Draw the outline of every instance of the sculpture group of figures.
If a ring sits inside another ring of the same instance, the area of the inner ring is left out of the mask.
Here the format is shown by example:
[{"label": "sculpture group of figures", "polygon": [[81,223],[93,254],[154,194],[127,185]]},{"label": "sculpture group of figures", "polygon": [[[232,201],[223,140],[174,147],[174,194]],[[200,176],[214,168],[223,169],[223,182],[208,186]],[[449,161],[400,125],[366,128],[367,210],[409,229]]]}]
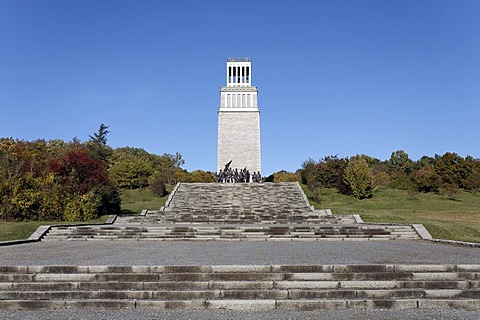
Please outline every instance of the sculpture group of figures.
[{"label": "sculpture group of figures", "polygon": [[258,183],[262,182],[261,180],[261,176],[260,172],[254,172],[252,175],[246,168],[239,170],[230,168],[231,161],[226,164],[224,170],[220,169],[216,176],[217,183],[246,183],[253,182]]}]

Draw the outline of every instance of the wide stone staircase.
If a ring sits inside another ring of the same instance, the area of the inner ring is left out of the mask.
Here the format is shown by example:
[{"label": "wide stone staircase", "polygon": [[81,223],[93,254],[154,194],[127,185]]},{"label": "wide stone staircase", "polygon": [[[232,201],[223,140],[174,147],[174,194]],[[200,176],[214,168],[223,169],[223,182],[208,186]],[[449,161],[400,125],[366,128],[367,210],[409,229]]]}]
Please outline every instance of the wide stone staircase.
[{"label": "wide stone staircase", "polygon": [[149,211],[144,215],[119,217],[113,225],[65,226],[51,228],[42,240],[48,241],[69,240],[152,240],[247,241],[349,241],[410,240],[421,239],[412,225],[397,225],[357,223],[353,215],[332,215],[326,210],[313,210],[298,183],[271,183],[255,184],[249,183],[227,184],[201,183],[179,183],[173,190],[165,206],[157,211]]},{"label": "wide stone staircase", "polygon": [[292,310],[387,308],[460,308],[470,310],[480,310],[480,265],[398,265],[381,264],[377,265],[236,265],[188,266],[0,266],[0,310],[14,309],[113,308],[117,309],[124,308],[139,309],[146,308],[169,309],[217,309],[266,310],[271,309]]},{"label": "wide stone staircase", "polygon": [[[374,308],[388,309],[443,308],[460,308],[470,310],[480,310],[480,264],[443,264],[439,258],[439,264],[332,264],[304,265],[293,260],[283,264],[250,265],[248,261],[239,265],[177,265],[174,260],[168,265],[111,265],[84,265],[81,260],[78,265],[24,265],[0,266],[0,309],[53,309],[76,308],[140,309],[144,308],[202,310],[214,309],[263,310],[275,309],[282,310],[353,309]],[[60,240],[72,241],[72,251],[76,241],[99,241],[95,246],[108,245],[108,241],[173,241],[168,247],[174,250],[177,243],[181,246],[187,241],[215,241],[256,241],[253,246],[262,246],[261,241],[276,241],[277,250],[288,249],[289,241],[318,241],[311,245],[322,246],[322,241],[354,241],[419,240],[421,232],[416,225],[382,224],[362,223],[360,217],[349,215],[333,215],[327,210],[313,210],[298,183],[262,184],[182,184],[176,186],[164,208],[141,215],[118,217],[114,224],[45,227],[41,233],[46,246],[50,247]],[[385,252],[385,262],[389,261],[390,252]],[[244,245],[230,242],[229,246]]]},{"label": "wide stone staircase", "polygon": [[44,239],[44,241],[73,240],[147,240],[170,241],[177,240],[190,241],[194,240],[201,241],[326,241],[370,241],[406,239],[411,240],[417,240],[418,236],[411,226],[393,225],[378,226],[374,225],[338,225],[334,226],[322,225],[318,226],[308,225],[234,225],[230,226],[226,225],[215,226],[209,225],[175,225],[171,226],[93,226],[71,227],[57,227],[52,229]]}]

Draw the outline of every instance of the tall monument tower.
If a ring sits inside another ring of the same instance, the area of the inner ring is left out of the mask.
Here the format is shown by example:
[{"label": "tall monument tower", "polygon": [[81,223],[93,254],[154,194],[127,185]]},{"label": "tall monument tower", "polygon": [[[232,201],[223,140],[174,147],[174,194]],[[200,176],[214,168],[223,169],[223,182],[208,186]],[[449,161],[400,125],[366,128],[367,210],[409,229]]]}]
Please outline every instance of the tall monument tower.
[{"label": "tall monument tower", "polygon": [[218,112],[218,138],[217,161],[217,171],[224,168],[225,165],[232,160],[231,167],[241,169],[247,168],[251,173],[256,172],[261,172],[260,139],[260,114],[257,103],[257,87],[251,85],[252,81],[252,71],[250,58],[227,58],[226,75],[226,86],[222,87],[220,91],[220,108]]}]

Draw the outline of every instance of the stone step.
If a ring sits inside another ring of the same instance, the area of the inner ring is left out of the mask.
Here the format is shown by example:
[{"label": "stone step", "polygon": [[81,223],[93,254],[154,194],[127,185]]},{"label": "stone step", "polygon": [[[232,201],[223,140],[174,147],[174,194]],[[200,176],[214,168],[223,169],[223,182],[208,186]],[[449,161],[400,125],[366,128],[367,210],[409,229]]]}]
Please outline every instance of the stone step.
[{"label": "stone step", "polygon": [[136,281],[82,282],[54,281],[44,282],[0,282],[0,290],[5,291],[54,291],[63,290],[67,291],[80,290],[178,290],[205,290],[209,289],[226,290],[262,290],[283,289],[287,290],[294,289],[374,289],[378,290],[383,289],[424,289],[428,290],[435,289],[442,289],[475,290],[479,289],[480,280],[455,280],[419,281],[385,280],[381,280],[361,281],[357,280],[343,281],[331,281],[327,280],[321,281],[312,280],[302,281],[298,280],[280,281],[268,281],[262,280],[258,281],[184,281],[180,282],[174,281],[160,281],[148,282]]},{"label": "stone step", "polygon": [[250,212],[254,214],[260,214],[263,212],[277,212],[286,211],[299,212],[303,211],[307,212],[312,210],[305,197],[298,183],[277,183],[255,184],[225,184],[185,183],[181,183],[175,188],[175,192],[166,206],[166,210],[178,210],[188,212],[193,212],[198,211],[209,212],[216,211],[220,214],[224,215],[230,212]]},{"label": "stone step", "polygon": [[480,310],[480,299],[438,299],[434,300],[424,299],[363,299],[359,300],[343,299],[318,299],[284,300],[267,299],[263,300],[236,300],[232,299],[216,300],[100,300],[96,299],[88,300],[0,300],[0,310],[45,310],[68,309],[147,309],[170,310],[243,310],[248,311],[275,310],[299,310],[306,311],[340,309],[412,309],[451,308],[471,310]]},{"label": "stone step", "polygon": [[0,266],[0,309],[14,309],[87,308],[177,308],[181,309],[240,308],[247,310],[267,307],[275,309],[310,310],[329,308],[392,308],[453,307],[480,310],[480,265],[275,265],[171,266]]},{"label": "stone step", "polygon": [[279,289],[261,290],[262,289],[222,290],[209,289],[207,290],[98,290],[84,290],[34,291],[0,291],[0,300],[43,300],[106,299],[114,299],[118,300],[127,299],[147,300],[151,299],[156,300],[194,300],[198,299],[205,300],[238,299],[246,300],[267,299],[274,299],[279,300],[292,299],[296,300],[303,299],[480,299],[480,290],[437,289],[435,290],[413,289],[368,290],[338,289],[293,289],[283,290]]},{"label": "stone step", "polygon": [[179,240],[242,240],[287,240],[294,241],[299,239],[315,241],[336,239],[344,241],[414,239],[420,238],[412,226],[372,225],[364,224],[342,225],[324,225],[290,224],[261,225],[251,224],[221,225],[165,224],[161,226],[92,226],[70,227],[52,227],[43,239],[47,241],[52,240]]}]

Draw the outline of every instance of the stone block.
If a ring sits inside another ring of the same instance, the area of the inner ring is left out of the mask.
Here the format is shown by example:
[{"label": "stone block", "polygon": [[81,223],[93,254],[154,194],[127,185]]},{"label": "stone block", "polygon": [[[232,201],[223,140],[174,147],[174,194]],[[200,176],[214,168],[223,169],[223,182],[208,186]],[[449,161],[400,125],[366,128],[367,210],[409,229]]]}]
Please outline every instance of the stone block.
[{"label": "stone block", "polygon": [[221,299],[246,299],[250,300],[265,299],[288,299],[288,290],[260,290],[256,289],[254,290],[221,290]]},{"label": "stone block", "polygon": [[403,288],[404,284],[403,282],[399,281],[341,281],[339,282],[339,286],[340,288],[349,289],[396,289]]},{"label": "stone block", "polygon": [[0,273],[18,273],[16,274],[23,273],[28,273],[28,267],[26,266],[0,266]]},{"label": "stone block", "polygon": [[189,300],[200,299],[204,300],[209,299],[218,299],[222,296],[220,290],[185,290],[181,291],[153,291],[153,299],[162,300]]},{"label": "stone block", "polygon": [[[77,283],[73,283],[77,288],[79,290],[85,290],[83,291],[92,290],[150,290],[149,288],[145,288],[143,282],[79,282]],[[63,283],[57,283],[58,285]],[[69,282],[64,284],[70,284]]]},{"label": "stone block", "polygon": [[73,274],[63,274],[45,273],[35,274],[35,281],[41,281],[50,282],[54,281],[69,282],[79,282],[92,281],[96,280],[96,275],[92,274],[83,273]]},{"label": "stone block", "polygon": [[448,280],[452,281],[464,279],[475,279],[475,273],[460,273],[462,274],[455,272],[429,272],[421,273],[416,272],[412,273],[412,279],[415,280],[423,280],[428,281],[437,280],[441,281]]},{"label": "stone block", "polygon": [[84,266],[28,266],[28,272],[31,273],[61,273],[68,274],[87,273],[88,271],[88,267]]},{"label": "stone block", "polygon": [[68,300],[64,302],[67,309],[108,309],[135,309],[135,301],[131,300]]},{"label": "stone block", "polygon": [[213,266],[165,266],[164,268],[164,272],[167,273],[209,273],[213,271]]},{"label": "stone block", "polygon": [[[62,290],[66,291],[71,290],[77,290],[80,283],[76,282],[17,282],[10,284],[13,290],[24,291],[57,291]],[[90,282],[84,282],[88,284]]]},{"label": "stone block", "polygon": [[210,289],[229,290],[259,290],[274,289],[274,281],[210,281]]},{"label": "stone block", "polygon": [[149,309],[172,310],[202,310],[206,308],[205,301],[193,300],[173,301],[151,300],[142,300],[140,301],[136,301],[136,309]]},{"label": "stone block", "polygon": [[356,265],[335,265],[333,270],[337,273],[356,273],[363,272],[361,273],[386,272],[393,272],[394,270],[394,266],[392,265],[363,265],[360,264]]},{"label": "stone block", "polygon": [[409,289],[405,290],[397,289],[391,290],[357,290],[357,298],[364,299],[410,299],[421,298],[425,297],[425,291],[420,289]]},{"label": "stone block", "polygon": [[289,299],[294,299],[292,300],[299,299],[356,299],[356,290],[350,290],[334,289],[330,290],[326,289],[327,290],[304,289],[306,290],[298,289],[289,289]]},{"label": "stone block", "polygon": [[480,265],[457,265],[456,267],[458,272],[476,272],[480,273]]},{"label": "stone block", "polygon": [[413,309],[417,307],[417,300],[413,299],[377,299],[375,300],[348,300],[347,304],[348,308],[353,309]]},{"label": "stone block", "polygon": [[450,265],[440,264],[438,265],[395,265],[395,271],[398,272],[452,272],[456,271],[456,266],[454,265]]},{"label": "stone block", "polygon": [[274,288],[279,289],[334,289],[339,288],[339,282],[337,281],[275,281],[274,284]]},{"label": "stone block", "polygon": [[432,280],[434,281],[406,281],[404,282],[405,288],[413,288],[434,289],[461,289],[463,290],[468,289],[472,286],[471,285],[469,281],[438,281]]},{"label": "stone block", "polygon": [[0,310],[52,310],[61,309],[65,308],[65,301],[40,300],[0,300]]},{"label": "stone block", "polygon": [[346,300],[277,300],[277,309],[282,310],[308,311],[321,310],[330,310],[343,309],[347,308]]},{"label": "stone block", "polygon": [[180,282],[143,282],[143,290],[206,290],[210,289],[210,283],[206,281],[201,281],[189,282],[184,281]]},{"label": "stone block", "polygon": [[267,273],[271,271],[271,266],[267,265],[218,265],[216,266],[214,265],[210,267],[212,272],[220,273],[239,272],[246,273],[244,272],[253,273],[259,272],[262,273]]},{"label": "stone block", "polygon": [[13,283],[9,282],[5,283],[0,282],[0,290],[14,290],[14,285],[17,283]]},{"label": "stone block", "polygon": [[218,310],[234,310],[253,311],[272,310],[276,308],[276,300],[207,300],[206,305],[207,309]]},{"label": "stone block", "polygon": [[128,299],[126,300],[152,299],[154,295],[152,291],[148,291],[126,290],[109,290],[107,291],[101,290],[99,291],[89,291],[85,292],[85,299],[118,300],[123,300]]},{"label": "stone block", "polygon": [[92,276],[94,276],[96,281],[107,281],[130,282],[148,282],[159,281],[159,275],[155,274],[141,274],[127,273],[109,274],[105,273],[101,273],[99,274],[92,274]]},{"label": "stone block", "polygon": [[272,272],[298,273],[321,273],[334,272],[334,266],[332,265],[273,265],[272,268]]},{"label": "stone block", "polygon": [[422,309],[427,308],[438,308],[445,309],[449,308],[456,309],[462,309],[471,311],[475,311],[480,310],[480,299],[466,299],[458,300],[460,299],[455,300],[451,299],[437,299],[433,300],[418,300],[418,307]]},{"label": "stone block", "polygon": [[439,299],[443,298],[450,299],[467,298],[471,298],[480,299],[480,291],[478,290],[467,290],[449,289],[446,289],[442,290],[426,290],[426,298],[433,299]]}]

